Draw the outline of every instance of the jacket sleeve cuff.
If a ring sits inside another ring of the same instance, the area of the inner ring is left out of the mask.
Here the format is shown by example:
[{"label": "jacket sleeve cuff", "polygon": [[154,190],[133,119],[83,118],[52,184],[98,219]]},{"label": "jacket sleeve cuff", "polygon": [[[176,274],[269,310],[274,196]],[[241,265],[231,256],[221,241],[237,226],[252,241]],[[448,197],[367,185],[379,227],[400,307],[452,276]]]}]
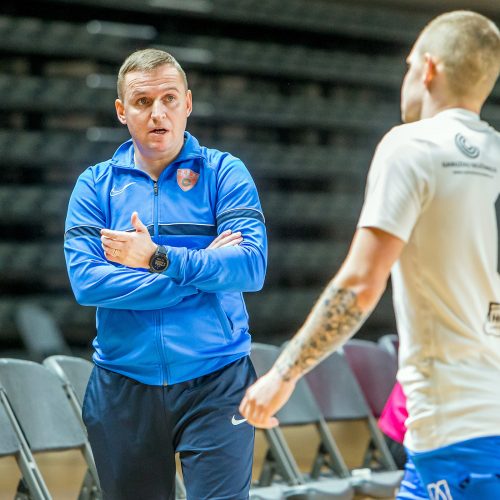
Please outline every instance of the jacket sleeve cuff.
[{"label": "jacket sleeve cuff", "polygon": [[181,280],[181,274],[182,262],[185,257],[186,248],[182,248],[166,246],[167,254],[169,260],[169,264],[167,268],[163,274],[174,280]]}]

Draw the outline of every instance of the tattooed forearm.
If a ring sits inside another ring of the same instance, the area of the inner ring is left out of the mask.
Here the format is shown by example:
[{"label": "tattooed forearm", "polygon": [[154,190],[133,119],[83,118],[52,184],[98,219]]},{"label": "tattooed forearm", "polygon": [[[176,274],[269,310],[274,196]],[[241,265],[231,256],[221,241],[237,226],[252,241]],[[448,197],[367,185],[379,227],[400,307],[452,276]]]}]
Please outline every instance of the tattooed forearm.
[{"label": "tattooed forearm", "polygon": [[357,331],[367,316],[358,306],[356,294],[349,290],[335,287],[331,283],[325,290],[318,301],[301,329],[289,343],[276,362],[275,367],[286,382],[287,381],[304,374],[315,366],[323,359],[337,349]]}]

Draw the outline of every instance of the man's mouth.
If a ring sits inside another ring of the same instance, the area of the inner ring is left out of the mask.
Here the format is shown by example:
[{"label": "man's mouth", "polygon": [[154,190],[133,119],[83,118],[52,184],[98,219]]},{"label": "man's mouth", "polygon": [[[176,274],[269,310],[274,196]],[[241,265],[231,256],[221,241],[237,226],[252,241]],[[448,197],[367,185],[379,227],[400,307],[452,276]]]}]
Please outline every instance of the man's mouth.
[{"label": "man's mouth", "polygon": [[153,129],[149,132],[151,133],[159,135],[165,134],[167,131],[166,129],[162,128],[156,128],[154,129]]}]

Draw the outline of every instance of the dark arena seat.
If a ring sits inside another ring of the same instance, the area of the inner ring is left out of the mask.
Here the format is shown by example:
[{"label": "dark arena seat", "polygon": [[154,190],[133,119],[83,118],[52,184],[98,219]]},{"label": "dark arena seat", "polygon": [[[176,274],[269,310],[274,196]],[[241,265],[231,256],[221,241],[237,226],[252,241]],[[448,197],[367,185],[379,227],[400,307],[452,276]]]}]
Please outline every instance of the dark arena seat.
[{"label": "dark arena seat", "polygon": [[[363,465],[369,469],[368,480],[361,477],[357,486],[358,492],[369,496],[385,498],[393,495],[402,478],[403,472],[398,471],[382,434],[369,408],[362,391],[345,357],[340,352],[335,352],[324,360],[310,372],[306,375],[306,379],[326,420],[334,422],[360,420],[364,422],[370,434],[370,440]],[[315,469],[315,475],[319,474],[322,465],[329,460],[324,449],[320,449],[316,459]]]},{"label": "dark arena seat", "polygon": [[[313,397],[305,381],[301,379],[289,401],[277,414],[280,424],[280,428],[268,429],[263,430],[269,446],[259,480],[259,485],[266,486],[271,485],[278,475],[294,488],[288,492],[298,493],[300,488],[305,489],[310,496],[311,500],[318,495],[322,498],[341,499],[352,499],[353,491],[349,482],[349,472],[342,459],[333,438],[329,432]],[[283,434],[282,427],[289,425],[313,425],[321,437],[321,441],[328,451],[331,460],[334,465],[333,470],[335,477],[325,478],[307,478],[300,470]],[[269,370],[279,354],[280,349],[275,346],[257,343],[253,343],[251,355],[252,362],[258,375],[262,375]]]},{"label": "dark arena seat", "polygon": [[388,398],[396,382],[397,364],[397,360],[383,348],[375,342],[359,339],[352,339],[344,345],[343,351],[356,378],[361,388],[372,413],[378,419]]}]

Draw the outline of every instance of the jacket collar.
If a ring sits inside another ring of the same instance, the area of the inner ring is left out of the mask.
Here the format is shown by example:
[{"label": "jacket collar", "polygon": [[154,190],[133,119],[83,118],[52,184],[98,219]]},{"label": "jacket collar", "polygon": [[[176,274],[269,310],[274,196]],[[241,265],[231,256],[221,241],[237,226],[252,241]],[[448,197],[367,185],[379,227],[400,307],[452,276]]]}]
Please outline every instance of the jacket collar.
[{"label": "jacket collar", "polygon": [[[188,132],[184,132],[184,144],[178,156],[172,161],[170,165],[200,157],[202,156],[202,149],[197,139]],[[134,147],[132,139],[130,139],[119,146],[111,160],[111,165],[124,168],[134,168]]]}]

